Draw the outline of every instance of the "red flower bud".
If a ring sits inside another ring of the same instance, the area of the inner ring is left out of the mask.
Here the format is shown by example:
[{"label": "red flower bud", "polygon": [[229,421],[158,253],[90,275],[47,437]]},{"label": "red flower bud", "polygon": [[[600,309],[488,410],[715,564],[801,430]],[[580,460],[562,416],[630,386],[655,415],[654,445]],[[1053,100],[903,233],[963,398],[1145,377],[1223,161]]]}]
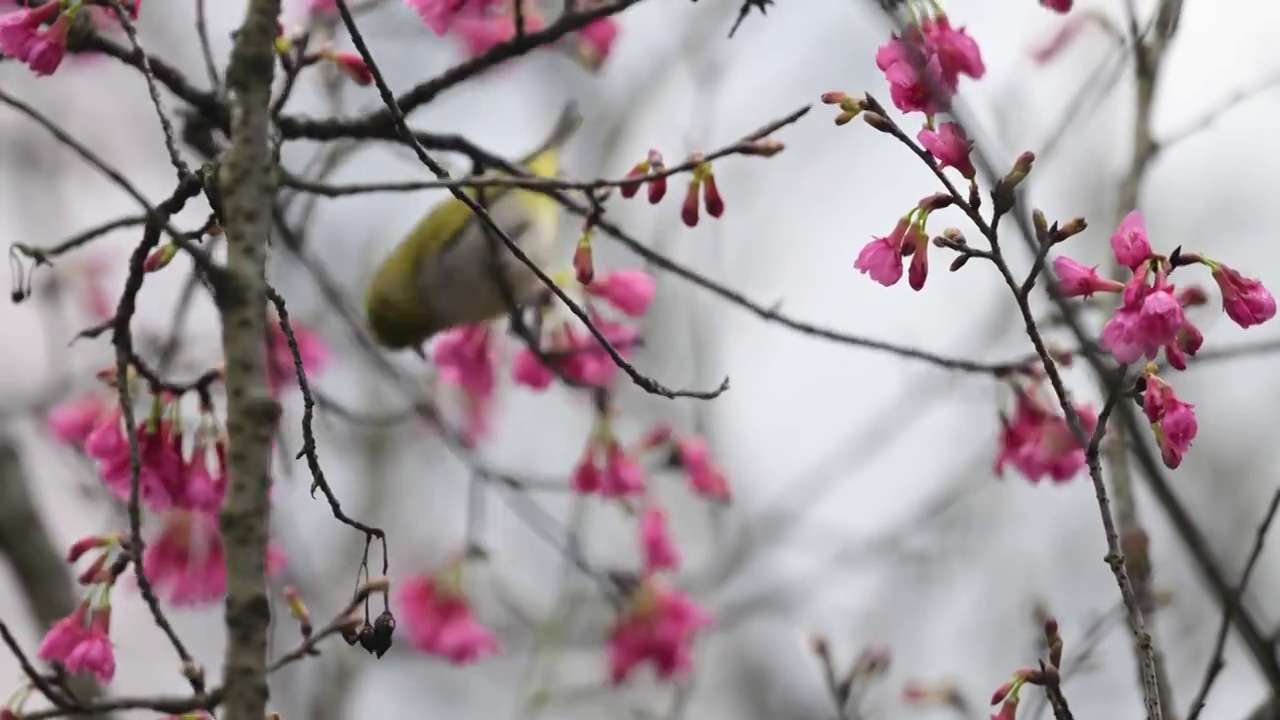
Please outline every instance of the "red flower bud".
[{"label": "red flower bud", "polygon": [[108,553],[102,553],[96,560],[77,577],[78,584],[88,586],[104,582],[110,580],[109,574],[105,568],[106,562],[108,558]]},{"label": "red flower bud", "polygon": [[574,251],[572,261],[577,281],[584,285],[589,285],[594,278],[593,252],[590,229],[586,229],[580,237]]},{"label": "red flower bud", "polygon": [[724,202],[718,190],[714,176],[709,170],[703,182],[703,195],[706,208],[708,213],[713,217],[717,218],[721,217],[725,209]]},{"label": "red flower bud", "polygon": [[178,246],[173,243],[168,243],[151,252],[144,261],[143,270],[148,273],[155,272],[167,266],[177,254]]},{"label": "red flower bud", "polygon": [[681,218],[685,225],[689,227],[693,227],[697,225],[699,218],[699,188],[700,182],[696,179],[689,181],[681,211]]},{"label": "red flower bud", "polygon": [[339,69],[358,85],[366,86],[372,83],[373,79],[372,72],[361,56],[357,54],[348,52],[335,52],[331,51],[325,56],[331,61],[335,63]]},{"label": "red flower bud", "polygon": [[[641,177],[647,174],[649,170],[649,163],[646,161],[641,161],[634,166],[626,175],[624,179]],[[620,185],[619,190],[623,198],[629,199],[635,196],[639,190],[641,183],[624,183]]]},{"label": "red flower bud", "polygon": [[821,95],[821,101],[823,104],[836,105],[848,99],[850,97],[844,91],[829,91]]},{"label": "red flower bud", "polygon": [[114,545],[117,539],[115,535],[102,535],[83,538],[75,542],[69,549],[66,558],[67,562],[74,563],[89,550]]},{"label": "red flower bud", "polygon": [[[657,204],[665,196],[667,189],[667,181],[666,177],[660,177],[650,181],[647,188],[648,198],[650,204]],[[651,149],[648,154],[648,162],[654,172],[660,173],[665,172],[666,168],[661,154],[656,149]]]}]

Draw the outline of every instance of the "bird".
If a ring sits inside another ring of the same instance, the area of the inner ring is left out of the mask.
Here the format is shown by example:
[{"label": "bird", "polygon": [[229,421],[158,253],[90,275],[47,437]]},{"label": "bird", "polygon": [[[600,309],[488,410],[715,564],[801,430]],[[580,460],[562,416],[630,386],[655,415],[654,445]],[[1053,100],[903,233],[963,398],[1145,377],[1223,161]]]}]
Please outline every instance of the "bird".
[{"label": "bird", "polygon": [[[472,209],[455,196],[434,205],[378,266],[366,291],[365,303],[370,335],[379,346],[389,350],[411,350],[424,357],[423,345],[435,335],[462,326],[493,320],[543,296],[545,289],[538,276],[493,233]],[[465,188],[464,193],[485,207],[491,219],[541,269],[552,260],[559,228],[560,207],[554,197],[527,188],[492,186]],[[545,140],[518,162],[539,179],[559,177],[562,148],[582,125],[582,117],[572,102],[565,107]],[[489,171],[480,178],[511,177],[507,172]]]}]

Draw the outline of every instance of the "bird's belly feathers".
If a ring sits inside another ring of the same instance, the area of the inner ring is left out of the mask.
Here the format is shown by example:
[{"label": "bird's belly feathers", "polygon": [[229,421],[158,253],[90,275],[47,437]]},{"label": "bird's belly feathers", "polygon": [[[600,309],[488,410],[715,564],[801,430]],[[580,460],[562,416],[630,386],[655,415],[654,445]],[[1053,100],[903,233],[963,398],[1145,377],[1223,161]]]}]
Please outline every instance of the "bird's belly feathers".
[{"label": "bird's belly feathers", "polygon": [[[507,314],[512,307],[530,303],[542,293],[544,285],[522,260],[518,258],[499,237],[490,233],[480,221],[473,217],[454,243],[441,253],[440,261],[428,264],[421,276],[420,291],[433,316],[439,319],[439,330],[485,321]],[[554,242],[553,227],[549,227],[526,212],[515,193],[507,193],[489,208],[490,215],[533,262],[546,272]]]}]

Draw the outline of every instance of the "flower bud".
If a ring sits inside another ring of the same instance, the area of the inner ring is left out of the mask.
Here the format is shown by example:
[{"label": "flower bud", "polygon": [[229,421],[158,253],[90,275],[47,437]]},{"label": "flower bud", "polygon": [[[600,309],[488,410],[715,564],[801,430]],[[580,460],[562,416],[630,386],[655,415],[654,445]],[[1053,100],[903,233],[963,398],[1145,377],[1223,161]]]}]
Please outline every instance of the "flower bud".
[{"label": "flower bud", "polygon": [[842,103],[849,99],[848,94],[842,91],[829,91],[821,95],[821,103],[829,105],[837,105]]},{"label": "flower bud", "polygon": [[590,285],[594,279],[592,231],[588,228],[581,234],[576,245],[572,260],[576,278],[578,282],[584,285]]},{"label": "flower bud", "polygon": [[688,183],[685,197],[681,209],[681,218],[685,225],[689,227],[693,227],[697,225],[699,218],[699,181],[695,178]]},{"label": "flower bud", "polygon": [[301,634],[305,637],[309,637],[312,633],[313,628],[310,614],[308,609],[294,586],[290,585],[284,587],[284,596],[291,616],[300,623]]},{"label": "flower bud", "polygon": [[[630,169],[623,180],[645,176],[649,171],[649,163],[646,161],[641,161]],[[638,182],[630,183],[624,183],[619,186],[620,193],[624,199],[629,199],[635,196],[639,190],[642,183]]]},{"label": "flower bud", "polygon": [[179,247],[174,243],[167,243],[152,251],[144,261],[143,270],[148,273],[157,271],[162,269],[170,263],[176,255]]},{"label": "flower bud", "polygon": [[346,52],[337,52],[331,50],[325,53],[325,57],[332,62],[346,75],[357,84],[363,86],[370,85],[373,81],[372,71],[362,57],[356,53]]},{"label": "flower bud", "polygon": [[79,540],[72,544],[68,551],[66,558],[67,562],[72,563],[76,562],[86,552],[91,549],[106,547],[111,547],[117,544],[120,538],[119,534],[106,534],[102,535],[86,537]]},{"label": "flower bud", "polygon": [[714,176],[709,169],[703,182],[703,198],[706,209],[709,215],[716,218],[722,217],[725,207],[724,202],[718,190]]},{"label": "flower bud", "polygon": [[747,144],[743,150],[742,154],[765,157],[771,157],[785,149],[785,145],[781,141],[771,138],[760,138]]},{"label": "flower bud", "polygon": [[1037,239],[1043,242],[1049,241],[1049,231],[1047,219],[1042,210],[1035,208],[1032,213],[1033,226]]},{"label": "flower bud", "polygon": [[1060,226],[1057,231],[1054,238],[1054,242],[1062,242],[1084,231],[1087,227],[1087,223],[1084,218],[1078,217],[1069,221],[1064,225]]},{"label": "flower bud", "polygon": [[99,555],[91,565],[87,568],[76,578],[79,585],[88,586],[111,581],[111,574],[106,567],[107,560],[109,559],[109,553],[104,552]]},{"label": "flower bud", "polygon": [[[652,204],[657,204],[665,196],[667,189],[667,178],[663,176],[650,181],[647,188],[648,201]],[[655,149],[650,149],[647,160],[653,172],[658,173],[666,172],[666,167],[661,154]]]},{"label": "flower bud", "polygon": [[884,116],[878,113],[872,111],[868,111],[862,114],[864,121],[873,128],[881,132],[892,134],[894,131],[894,124]]},{"label": "flower bud", "polygon": [[278,20],[276,22],[276,34],[273,45],[276,52],[280,55],[288,55],[292,48],[292,39],[286,35],[283,24]]},{"label": "flower bud", "polygon": [[1031,170],[1035,157],[1033,153],[1028,151],[1022,153],[1016,161],[1012,170],[998,182],[992,194],[995,213],[1001,215],[1012,209],[1015,198],[1015,190],[1025,179]]},{"label": "flower bud", "polygon": [[954,204],[954,199],[951,195],[944,193],[936,193],[920,200],[918,204],[919,208],[927,213],[947,208]]}]

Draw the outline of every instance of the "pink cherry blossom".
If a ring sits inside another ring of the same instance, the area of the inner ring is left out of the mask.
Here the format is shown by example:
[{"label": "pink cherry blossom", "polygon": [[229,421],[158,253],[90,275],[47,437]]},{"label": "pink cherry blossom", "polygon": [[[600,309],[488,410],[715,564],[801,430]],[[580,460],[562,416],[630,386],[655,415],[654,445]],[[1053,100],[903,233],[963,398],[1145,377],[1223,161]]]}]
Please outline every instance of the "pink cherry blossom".
[{"label": "pink cherry blossom", "polygon": [[643,509],[640,519],[640,534],[643,558],[644,574],[677,569],[680,562],[680,555],[670,535],[665,511],[655,504],[650,503]]},{"label": "pink cherry blossom", "polygon": [[516,355],[513,361],[512,376],[516,383],[538,390],[545,390],[555,378],[554,372],[549,368],[545,366],[533,351],[527,348],[522,348]]},{"label": "pink cherry blossom", "polygon": [[[453,30],[462,41],[467,57],[475,57],[485,54],[498,45],[515,37],[515,23],[513,18],[509,16],[483,17],[478,16],[456,17],[453,22]],[[533,18],[525,18],[527,30],[539,30],[538,23],[532,22]]]},{"label": "pink cherry blossom", "polygon": [[1066,256],[1059,256],[1053,260],[1054,271],[1058,281],[1056,286],[1062,297],[1090,296],[1097,292],[1121,292],[1125,286],[1118,281],[1101,277],[1097,272],[1097,266],[1086,266]]},{"label": "pink cherry blossom", "polygon": [[0,52],[23,63],[28,62],[32,50],[40,39],[42,32],[41,27],[44,23],[54,20],[60,12],[60,5],[54,1],[32,8],[21,8],[6,12],[0,19]]},{"label": "pink cherry blossom", "polygon": [[923,73],[917,69],[916,60],[903,41],[895,37],[881,47],[876,56],[877,65],[883,72],[890,86],[890,99],[901,112],[922,112],[928,115],[935,115],[941,110],[938,95],[943,94],[942,101],[948,102],[956,88],[945,82],[941,61],[937,55],[926,50]]},{"label": "pink cherry blossom", "polygon": [[[225,444],[219,439],[212,443],[212,447],[202,440],[196,443],[190,459],[186,461],[183,471],[182,493],[175,505],[182,508],[214,513],[220,509],[224,498],[227,484]],[[211,468],[210,461],[210,449],[212,449],[213,463]]]},{"label": "pink cherry blossom", "polygon": [[603,299],[622,312],[631,317],[638,318],[644,315],[656,295],[656,282],[650,274],[639,270],[623,270],[612,272],[596,280],[586,287],[588,292]]},{"label": "pink cherry blossom", "polygon": [[[159,535],[145,546],[143,558],[143,568],[159,595],[168,602],[178,606],[196,606],[219,600],[226,592],[225,552],[216,514],[180,510],[165,514],[163,527]],[[265,560],[266,576],[275,576],[284,566],[284,556],[276,546],[269,544]]]},{"label": "pink cherry blossom", "polygon": [[593,494],[599,492],[602,484],[602,473],[596,462],[595,453],[596,445],[594,441],[590,441],[575,466],[571,474],[570,485],[574,491],[583,494]]},{"label": "pink cherry blossom", "polygon": [[1198,427],[1193,405],[1178,398],[1170,384],[1154,374],[1146,376],[1146,384],[1142,399],[1144,412],[1155,433],[1165,465],[1171,469],[1178,468],[1197,433]]},{"label": "pink cherry blossom", "polygon": [[[139,473],[139,501],[154,511],[167,510],[182,502],[184,490],[184,463],[181,450],[182,434],[168,419],[153,421],[142,420],[136,430],[141,467]],[[122,414],[118,406],[114,411],[105,416],[85,440],[85,453],[98,461],[98,470],[105,485],[118,499],[127,500],[131,492],[131,468],[128,441],[122,422]]]},{"label": "pink cherry blossom", "polygon": [[109,683],[114,676],[116,668],[113,646],[110,639],[110,604],[93,609],[89,629],[80,638],[78,643],[61,661],[69,673],[91,673],[101,685]]},{"label": "pink cherry blossom", "polygon": [[1179,333],[1186,323],[1185,314],[1172,286],[1165,281],[1163,273],[1159,273],[1154,286],[1147,286],[1140,275],[1135,275],[1123,292],[1124,301],[1104,326],[1101,339],[1102,346],[1110,351],[1117,360],[1126,364],[1135,362],[1143,356],[1154,360],[1161,347],[1177,342]]},{"label": "pink cherry blossom", "polygon": [[599,67],[610,56],[614,43],[619,32],[618,24],[612,17],[605,17],[588,24],[577,32],[579,52],[592,67]]},{"label": "pink cherry blossom", "polygon": [[492,8],[501,4],[507,0],[407,0],[408,5],[416,11],[428,27],[437,35],[445,35],[452,27],[457,18],[482,17]]},{"label": "pink cherry blossom", "polygon": [[[297,387],[295,359],[281,324],[276,320],[271,323],[268,333],[269,340],[267,364],[268,384],[273,396],[277,397],[288,388]],[[329,360],[330,350],[316,332],[293,322],[291,325],[305,375],[310,380],[315,374],[320,373]]]},{"label": "pink cherry blossom", "polygon": [[413,646],[424,652],[442,657],[456,665],[471,664],[484,657],[498,652],[501,648],[493,633],[476,621],[462,593],[448,587],[436,577],[414,576],[400,581],[398,585],[398,602],[401,607],[404,627]]},{"label": "pink cherry blossom", "polygon": [[[1059,483],[1071,480],[1085,466],[1085,449],[1075,439],[1065,418],[1061,415],[1051,411],[1027,391],[1019,390],[1017,403],[1013,419],[1004,419],[995,469],[1001,475],[1006,465],[1011,465],[1032,483],[1037,483],[1046,476]],[[1086,436],[1091,436],[1097,427],[1097,413],[1088,403],[1074,406]]]},{"label": "pink cherry blossom", "polygon": [[941,70],[948,87],[955,88],[961,75],[966,75],[974,79],[981,79],[985,73],[985,67],[978,44],[967,32],[964,28],[953,28],[947,15],[941,14],[934,18],[924,18],[920,27],[924,34],[924,41],[937,55],[940,61]]},{"label": "pink cherry blossom", "polygon": [[37,656],[46,660],[55,660],[61,662],[76,647],[87,632],[90,608],[87,600],[83,600],[76,607],[70,615],[54,623],[46,633],[37,651]]},{"label": "pink cherry blossom", "polygon": [[1136,272],[1138,268],[1153,257],[1153,251],[1148,237],[1143,214],[1138,209],[1127,214],[1110,240],[1113,251],[1118,262]]},{"label": "pink cherry blossom", "polygon": [[938,162],[941,167],[952,167],[961,173],[966,179],[974,179],[976,172],[970,157],[972,144],[958,124],[948,122],[940,124],[937,131],[927,128],[919,131],[917,138],[923,147],[925,147]]},{"label": "pink cherry blossom", "polygon": [[1211,273],[1222,293],[1223,307],[1228,317],[1243,328],[1259,325],[1273,318],[1276,313],[1276,301],[1260,281],[1244,276],[1237,271],[1225,265],[1215,264]]},{"label": "pink cherry blossom", "polygon": [[1040,0],[1040,4],[1044,7],[1056,12],[1064,14],[1072,10],[1073,0]]},{"label": "pink cherry blossom", "polygon": [[431,350],[432,359],[439,369],[441,379],[446,383],[460,387],[470,394],[487,397],[493,394],[496,382],[494,363],[494,352],[491,341],[491,329],[486,323],[458,328],[441,334],[433,344]]},{"label": "pink cherry blossom", "polygon": [[702,497],[719,502],[727,502],[730,498],[730,491],[725,476],[710,460],[706,441],[701,437],[694,436],[680,439],[675,443],[678,459],[688,476],[692,489]]},{"label": "pink cherry blossom", "polygon": [[584,494],[597,494],[610,498],[635,496],[643,493],[645,487],[644,470],[638,461],[625,451],[615,439],[592,433],[571,475],[571,487],[577,492]]},{"label": "pink cherry blossom", "polygon": [[873,280],[887,287],[894,285],[901,279],[903,272],[903,256],[905,247],[915,248],[920,234],[913,224],[910,216],[904,216],[897,223],[889,236],[875,238],[862,248],[853,267]]},{"label": "pink cherry blossom", "polygon": [[481,323],[460,328],[442,334],[431,346],[431,359],[440,370],[440,380],[462,389],[467,411],[465,434],[472,444],[483,435],[489,427],[489,411],[493,404],[494,390],[497,385],[497,372],[494,368],[493,332],[489,325]]},{"label": "pink cherry blossom", "polygon": [[[611,381],[618,369],[613,359],[593,335],[575,329],[566,323],[543,332],[550,336],[542,351],[568,380],[590,387],[604,387]],[[542,359],[525,347],[517,355],[513,364],[513,377],[518,383],[540,390],[549,386],[554,373],[543,365]],[[593,313],[592,322],[624,359],[630,355],[639,335],[635,327],[611,321]]]},{"label": "pink cherry blossom", "polygon": [[71,15],[62,13],[53,24],[38,34],[34,43],[29,47],[26,59],[27,64],[34,73],[39,76],[45,76],[53,74],[61,64],[67,52],[67,38],[72,22]]},{"label": "pink cherry blossom", "polygon": [[639,462],[622,448],[615,440],[605,448],[605,465],[600,484],[600,494],[606,497],[622,497],[638,495],[644,491],[644,471]]},{"label": "pink cherry blossom", "polygon": [[110,627],[110,605],[90,609],[88,601],[82,601],[69,616],[55,623],[46,634],[36,654],[42,659],[59,662],[72,674],[91,673],[102,685],[110,682],[115,672],[115,657],[109,635]]},{"label": "pink cherry blossom", "polygon": [[1174,341],[1169,343],[1164,346],[1166,358],[1170,366],[1178,370],[1185,370],[1187,366],[1187,357],[1194,357],[1204,343],[1204,336],[1194,324],[1187,320],[1177,332]]},{"label": "pink cherry blossom", "polygon": [[686,596],[654,578],[649,576],[635,595],[628,610],[617,620],[610,633],[608,643],[610,674],[614,684],[624,683],[641,663],[651,663],[660,679],[671,679],[684,675],[691,667],[692,644],[699,631],[710,624],[712,618]]},{"label": "pink cherry blossom", "polygon": [[56,405],[50,410],[47,422],[48,429],[55,439],[64,444],[79,449],[100,420],[110,413],[115,405],[100,392],[90,392],[78,398]]}]

